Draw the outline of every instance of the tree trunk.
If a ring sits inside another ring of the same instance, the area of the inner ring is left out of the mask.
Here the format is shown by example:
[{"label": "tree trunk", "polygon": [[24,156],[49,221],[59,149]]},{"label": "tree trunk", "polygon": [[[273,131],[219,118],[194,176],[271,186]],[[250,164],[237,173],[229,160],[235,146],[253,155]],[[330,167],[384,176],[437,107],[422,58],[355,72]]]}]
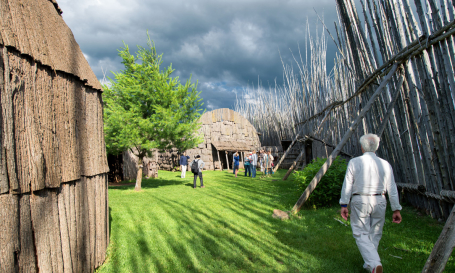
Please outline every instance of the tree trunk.
[{"label": "tree trunk", "polygon": [[141,190],[142,174],[143,160],[143,156],[138,158],[138,167],[136,183],[135,187],[135,191],[139,191]]}]

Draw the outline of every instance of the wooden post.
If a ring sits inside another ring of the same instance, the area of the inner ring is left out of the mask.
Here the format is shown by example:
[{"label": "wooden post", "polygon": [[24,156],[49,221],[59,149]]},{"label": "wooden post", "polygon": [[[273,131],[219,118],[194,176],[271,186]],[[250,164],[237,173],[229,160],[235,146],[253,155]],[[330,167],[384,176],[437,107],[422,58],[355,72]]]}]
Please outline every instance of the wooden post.
[{"label": "wooden post", "polygon": [[296,141],[299,136],[299,134],[297,134],[290,145],[287,149],[286,151],[280,159],[279,161],[273,170],[273,172],[276,172],[282,162],[286,157],[287,155],[290,151]]},{"label": "wooden post", "polygon": [[225,151],[226,158],[227,162],[227,169],[230,170],[228,156],[227,151]]},{"label": "wooden post", "polygon": [[218,148],[217,151],[218,159],[220,166],[220,171],[224,170],[223,169],[221,160]]},{"label": "wooden post", "polygon": [[452,252],[455,245],[455,206],[453,206],[451,213],[444,226],[443,230],[440,235],[421,273],[439,273],[444,271],[447,262]]},{"label": "wooden post", "polygon": [[294,170],[294,169],[296,166],[299,160],[304,156],[305,152],[305,147],[304,147],[301,152],[297,158],[293,163],[290,168],[285,175],[282,180],[287,180],[287,179],[289,176]]},{"label": "wooden post", "polygon": [[371,108],[375,100],[379,95],[392,77],[396,71],[398,66],[394,64],[390,71],[372,96],[367,103],[358,116],[348,129],[343,138],[323,165],[316,175],[312,180],[306,189],[292,209],[292,213],[296,213],[300,211],[301,207],[305,202],[313,191],[321,179],[333,162],[343,147],[352,135],[366,114]]}]

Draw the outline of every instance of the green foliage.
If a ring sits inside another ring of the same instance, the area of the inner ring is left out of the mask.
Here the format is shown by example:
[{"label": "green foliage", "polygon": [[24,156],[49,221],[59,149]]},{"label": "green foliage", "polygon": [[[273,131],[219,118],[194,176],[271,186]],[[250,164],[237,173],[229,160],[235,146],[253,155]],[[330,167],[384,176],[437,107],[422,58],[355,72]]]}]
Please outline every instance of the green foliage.
[{"label": "green foliage", "polygon": [[[312,206],[313,208],[328,207],[339,202],[343,182],[347,167],[346,161],[340,157],[337,157],[319,183],[305,204],[307,206]],[[297,184],[300,192],[304,191],[322,166],[327,160],[323,158],[317,158],[305,167],[304,170],[300,171],[294,173],[294,180]]]},{"label": "green foliage", "polygon": [[131,54],[128,45],[124,44],[124,48],[119,49],[119,56],[123,59],[124,70],[114,74],[115,80],[109,78],[110,83],[103,86],[104,90],[103,96],[104,104],[104,129],[107,149],[109,154],[117,154],[128,149],[132,150],[140,159],[150,154],[150,150],[156,148],[164,151],[174,147],[183,150],[193,147],[202,141],[196,133],[200,126],[198,122],[202,104],[199,91],[197,91],[197,84],[192,84],[190,78],[183,86],[179,81],[178,77],[171,77],[173,70],[171,66],[163,70],[159,70],[162,63],[162,55],[157,55],[154,44],[148,36],[148,48],[138,47],[137,56]]}]

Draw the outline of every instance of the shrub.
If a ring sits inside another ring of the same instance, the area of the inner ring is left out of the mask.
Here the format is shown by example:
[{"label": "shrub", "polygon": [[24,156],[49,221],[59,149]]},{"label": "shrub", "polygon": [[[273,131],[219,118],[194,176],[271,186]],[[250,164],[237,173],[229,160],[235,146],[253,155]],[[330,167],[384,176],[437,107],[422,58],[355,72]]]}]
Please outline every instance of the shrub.
[{"label": "shrub", "polygon": [[[329,207],[335,204],[337,204],[340,198],[342,186],[347,167],[346,161],[340,157],[337,157],[330,167],[306,202],[305,206],[314,208],[323,207]],[[326,158],[316,158],[302,170],[294,173],[294,180],[297,184],[301,193],[305,190],[311,181],[322,166],[326,162]]]}]

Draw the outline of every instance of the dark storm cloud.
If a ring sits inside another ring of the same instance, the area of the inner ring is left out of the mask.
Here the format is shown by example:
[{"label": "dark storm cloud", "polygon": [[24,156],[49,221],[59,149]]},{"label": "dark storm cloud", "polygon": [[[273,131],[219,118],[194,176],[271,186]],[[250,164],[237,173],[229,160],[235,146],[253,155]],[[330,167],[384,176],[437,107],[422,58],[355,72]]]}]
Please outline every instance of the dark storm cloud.
[{"label": "dark storm cloud", "polygon": [[[171,64],[175,70],[174,74],[183,82],[192,75],[192,82],[199,81],[198,89],[202,91],[205,107],[209,110],[224,107],[233,108],[236,96],[248,85],[257,86],[258,76],[264,87],[274,84],[275,78],[280,85],[283,71],[279,51],[285,64],[291,64],[293,60],[290,50],[298,56],[298,43],[303,53],[305,45],[305,25],[308,18],[312,35],[316,35],[316,23],[320,34],[323,30],[322,25],[318,22],[313,7],[321,16],[324,14],[326,24],[330,27],[336,19],[335,1],[331,0],[309,1],[265,1],[261,0],[217,1],[145,1],[81,0],[77,1],[59,0],[59,4],[63,11],[63,18],[72,30],[97,77],[102,80],[104,76],[103,71],[120,71],[122,66],[116,52],[125,42],[134,51],[137,45],[146,46],[146,30],[154,41],[158,53],[163,53],[163,67]],[[329,67],[331,67],[336,50],[332,41],[327,38]]]}]

